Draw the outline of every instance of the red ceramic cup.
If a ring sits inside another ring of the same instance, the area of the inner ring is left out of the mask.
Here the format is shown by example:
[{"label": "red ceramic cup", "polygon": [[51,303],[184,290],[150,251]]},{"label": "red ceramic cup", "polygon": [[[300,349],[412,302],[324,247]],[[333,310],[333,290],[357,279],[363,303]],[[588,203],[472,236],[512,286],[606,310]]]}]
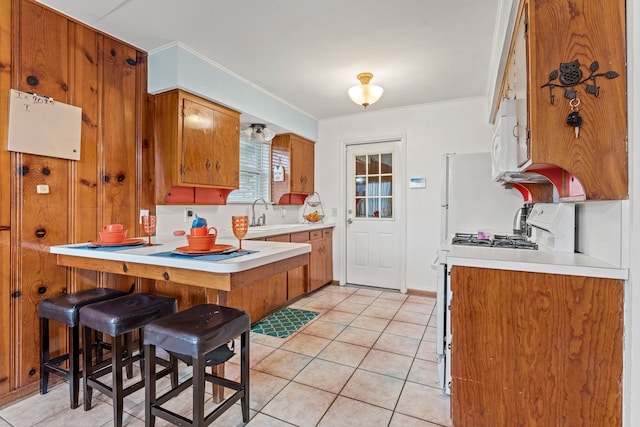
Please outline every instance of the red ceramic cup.
[{"label": "red ceramic cup", "polygon": [[120,232],[124,229],[122,224],[106,224],[108,225],[104,225],[103,230],[105,232]]},{"label": "red ceramic cup", "polygon": [[200,227],[196,228],[191,228],[190,231],[190,235],[193,236],[206,236],[210,235],[217,236],[217,229],[214,227]]}]

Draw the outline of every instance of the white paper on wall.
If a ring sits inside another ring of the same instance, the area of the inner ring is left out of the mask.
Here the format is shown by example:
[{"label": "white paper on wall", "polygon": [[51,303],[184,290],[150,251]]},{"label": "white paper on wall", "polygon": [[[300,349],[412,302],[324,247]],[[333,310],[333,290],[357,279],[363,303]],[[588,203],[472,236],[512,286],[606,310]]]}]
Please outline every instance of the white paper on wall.
[{"label": "white paper on wall", "polygon": [[12,151],[75,160],[80,160],[80,154],[82,108],[56,101],[51,98],[10,89],[9,98],[9,120],[7,144],[7,150]]}]

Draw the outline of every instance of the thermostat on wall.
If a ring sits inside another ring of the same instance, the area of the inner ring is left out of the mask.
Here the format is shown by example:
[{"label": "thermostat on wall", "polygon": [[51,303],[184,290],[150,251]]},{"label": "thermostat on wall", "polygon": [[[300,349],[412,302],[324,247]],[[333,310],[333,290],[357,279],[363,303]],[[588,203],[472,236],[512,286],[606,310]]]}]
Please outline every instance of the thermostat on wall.
[{"label": "thermostat on wall", "polygon": [[409,184],[409,188],[426,188],[426,179],[423,177],[419,178],[415,177],[411,177],[410,180]]}]

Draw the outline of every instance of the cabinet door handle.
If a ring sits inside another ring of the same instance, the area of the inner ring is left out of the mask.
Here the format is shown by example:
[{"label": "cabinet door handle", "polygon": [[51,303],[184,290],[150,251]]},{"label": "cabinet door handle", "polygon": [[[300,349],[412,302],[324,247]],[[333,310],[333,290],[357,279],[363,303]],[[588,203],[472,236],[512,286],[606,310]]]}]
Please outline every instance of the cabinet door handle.
[{"label": "cabinet door handle", "polygon": [[221,167],[220,162],[218,159],[216,162],[216,172],[219,172]]},{"label": "cabinet door handle", "polygon": [[209,170],[211,166],[211,163],[209,159],[207,159],[206,162],[205,166],[207,170]]}]

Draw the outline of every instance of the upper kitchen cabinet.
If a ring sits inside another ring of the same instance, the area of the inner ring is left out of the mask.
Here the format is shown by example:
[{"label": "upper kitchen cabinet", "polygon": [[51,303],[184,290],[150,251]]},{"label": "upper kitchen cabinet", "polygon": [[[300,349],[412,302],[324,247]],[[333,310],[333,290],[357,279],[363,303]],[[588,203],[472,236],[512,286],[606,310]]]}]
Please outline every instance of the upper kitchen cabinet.
[{"label": "upper kitchen cabinet", "polygon": [[284,170],[284,174],[276,181],[276,176],[272,177],[271,185],[272,199],[276,204],[302,204],[308,195],[314,193],[314,142],[289,133],[278,135],[272,140],[272,165],[274,169],[279,167]]},{"label": "upper kitchen cabinet", "polygon": [[239,113],[181,90],[173,90],[155,95],[154,121],[156,150],[156,200],[158,204],[171,203],[191,203],[224,204],[229,193],[239,187]]},{"label": "upper kitchen cabinet", "polygon": [[[590,199],[599,200],[626,199],[628,194],[625,28],[625,0],[601,2],[559,0],[525,0],[520,4],[503,82],[503,96],[517,99],[518,109],[518,134],[519,138],[518,161],[520,170],[541,173],[553,182],[561,199],[570,200]],[[580,122],[578,137],[570,113],[578,113]]]}]

